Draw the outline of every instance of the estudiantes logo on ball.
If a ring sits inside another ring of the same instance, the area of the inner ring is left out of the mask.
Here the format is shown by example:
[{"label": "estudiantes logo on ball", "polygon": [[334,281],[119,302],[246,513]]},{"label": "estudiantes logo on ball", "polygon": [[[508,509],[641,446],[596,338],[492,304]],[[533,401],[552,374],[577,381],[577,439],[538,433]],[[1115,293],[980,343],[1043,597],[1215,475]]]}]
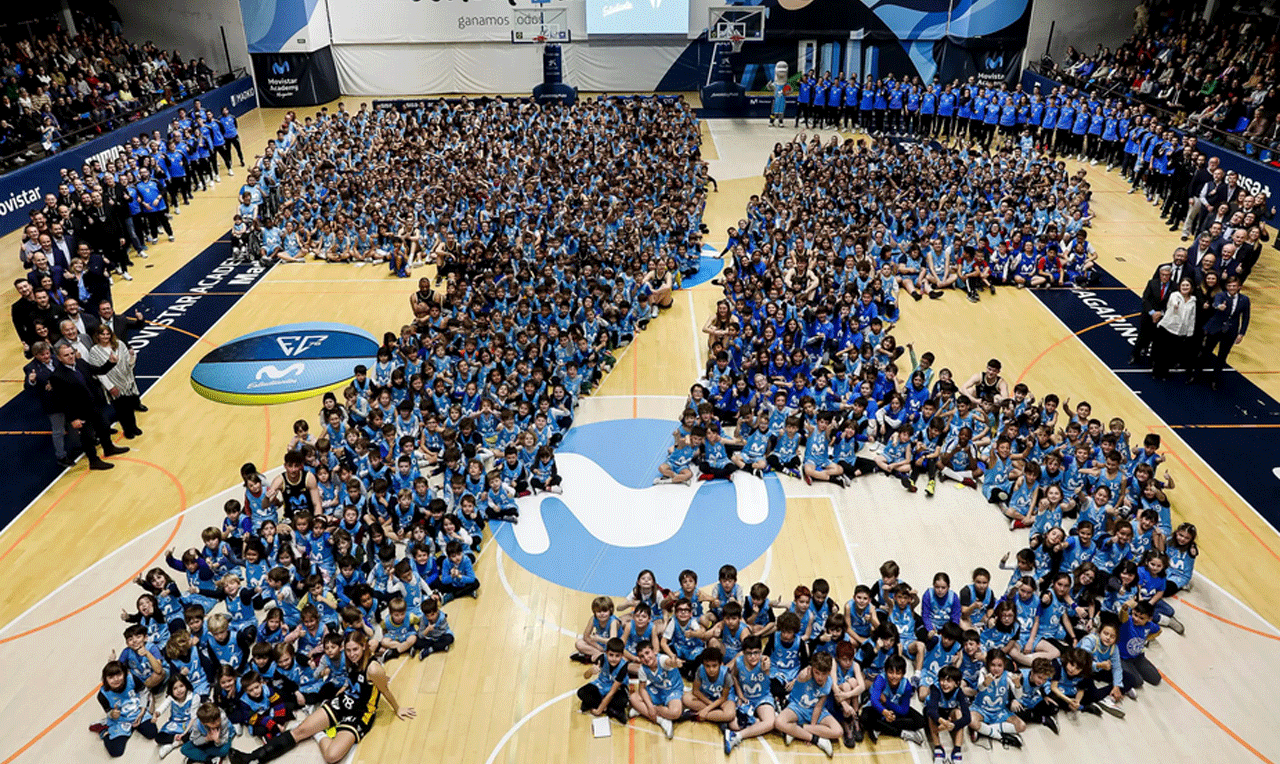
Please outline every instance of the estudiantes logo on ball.
[{"label": "estudiantes logo on ball", "polygon": [[[778,478],[771,473],[762,479],[739,472],[732,481],[718,480],[687,485],[652,485],[659,464],[667,457],[675,422],[666,420],[624,418],[574,426],[555,452],[558,471],[563,480],[563,494],[540,493],[519,500],[519,524],[494,523],[495,537],[504,552],[527,571],[555,584],[583,592],[624,596],[630,592],[641,569],[652,569],[662,587],[677,588],[682,569],[695,570],[700,588],[715,584],[720,566],[731,563],[741,571],[764,554],[776,538],[785,519],[786,497]],[[754,580],[738,579],[745,590]]]},{"label": "estudiantes logo on ball", "polygon": [[237,338],[208,353],[193,369],[191,379],[192,387],[203,396],[217,402],[240,405],[259,405],[291,402],[341,388],[354,378],[354,367],[362,363],[372,369],[379,345],[371,334],[356,327],[337,323],[309,322],[267,328]]}]

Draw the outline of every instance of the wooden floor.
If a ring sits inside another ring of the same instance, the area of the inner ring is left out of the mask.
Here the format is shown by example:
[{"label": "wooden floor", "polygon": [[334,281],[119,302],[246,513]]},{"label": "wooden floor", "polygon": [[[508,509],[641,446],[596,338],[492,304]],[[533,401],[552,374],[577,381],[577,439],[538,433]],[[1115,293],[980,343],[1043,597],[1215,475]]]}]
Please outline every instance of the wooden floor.
[{"label": "wooden floor", "polygon": [[[244,461],[277,467],[294,419],[315,419],[317,400],[269,407],[224,407],[197,396],[187,379],[204,351],[254,329],[306,319],[348,322],[377,333],[404,322],[410,285],[377,269],[307,263],[274,268],[146,397],[145,433],[111,473],[88,475],[83,465],[69,471],[0,535],[0,677],[0,762],[105,761],[106,755],[86,727],[99,716],[92,698],[100,665],[120,643],[120,608],[132,608],[138,592],[128,581],[172,546],[192,546],[201,529],[216,522]],[[1161,431],[1177,481],[1173,518],[1198,524],[1202,549],[1195,590],[1176,603],[1188,635],[1163,637],[1150,654],[1169,681],[1143,693],[1125,721],[1087,718],[1065,724],[1060,738],[1034,729],[1021,753],[966,751],[967,760],[1111,760],[1117,752],[1149,748],[1168,761],[1280,762],[1274,722],[1280,706],[1264,673],[1280,655],[1280,596],[1269,582],[1280,580],[1280,537],[1229,489],[1157,416],[1030,294],[1006,291],[975,306],[954,297],[907,305],[897,335],[965,377],[996,354],[1011,378],[1024,380],[1034,389],[1090,399],[1096,414],[1124,417],[1132,432]],[[582,674],[566,660],[591,598],[525,573],[491,542],[478,561],[482,596],[447,607],[459,642],[449,655],[392,666],[396,696],[418,709],[418,721],[400,724],[384,712],[356,758],[363,762],[708,762],[724,760],[714,727],[680,724],[671,743],[645,722],[614,728],[612,738],[595,740],[571,700]],[[888,557],[901,563],[905,579],[921,587],[938,570],[948,570],[958,584],[975,565],[991,566],[1021,543],[973,493],[945,487],[933,502],[906,496],[889,481],[868,480],[842,492],[784,479],[789,497],[785,525],[771,549],[740,575],[744,584],[764,579],[779,593],[823,575],[841,602]],[[631,345],[597,395],[583,403],[579,422],[632,417],[675,417],[705,351],[698,332],[718,294],[705,284],[678,296],[674,305]],[[1178,242],[1140,196],[1128,196],[1119,177],[1091,168],[1098,217],[1091,234],[1106,268],[1136,291]],[[790,132],[729,120],[704,124],[705,153],[720,184],[706,211],[714,242],[742,216],[747,197],[760,189],[765,153]],[[178,242],[158,245],[133,283],[116,283],[117,305],[136,300],[227,229],[241,175],[202,197],[174,221]],[[1276,299],[1280,272],[1269,248],[1248,287],[1255,305],[1253,329],[1231,360],[1263,389],[1280,398],[1271,346],[1280,336]],[[813,762],[817,750],[771,737],[736,750],[731,760],[743,762]],[[927,753],[889,741],[836,754],[851,761],[924,761]],[[261,109],[240,120],[245,148],[263,145],[281,113]],[[0,350],[0,395],[17,394],[21,358],[7,341]],[[126,761],[155,761],[155,747],[132,740]],[[319,761],[315,747],[303,746],[288,761]],[[13,256],[3,261],[7,285],[17,274]],[[14,252],[18,239],[0,239],[0,251]]]}]

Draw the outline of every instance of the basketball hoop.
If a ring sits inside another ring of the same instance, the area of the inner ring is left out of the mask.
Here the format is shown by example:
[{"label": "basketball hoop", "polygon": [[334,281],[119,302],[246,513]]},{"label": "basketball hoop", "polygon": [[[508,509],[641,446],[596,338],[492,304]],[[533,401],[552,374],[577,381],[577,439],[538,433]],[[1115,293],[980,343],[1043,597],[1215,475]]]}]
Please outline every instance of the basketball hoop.
[{"label": "basketball hoop", "polygon": [[731,36],[729,40],[732,52],[736,53],[740,52],[745,41],[745,36],[735,34]]},{"label": "basketball hoop", "polygon": [[537,44],[542,44],[546,43],[547,39],[544,35],[538,35],[534,37],[534,42]]}]

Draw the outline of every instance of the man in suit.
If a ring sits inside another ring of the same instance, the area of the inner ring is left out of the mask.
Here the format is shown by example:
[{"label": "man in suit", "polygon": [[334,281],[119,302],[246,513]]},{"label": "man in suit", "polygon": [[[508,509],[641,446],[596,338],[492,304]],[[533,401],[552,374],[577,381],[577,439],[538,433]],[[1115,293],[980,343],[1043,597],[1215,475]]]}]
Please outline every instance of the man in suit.
[{"label": "man in suit", "polygon": [[57,361],[50,373],[49,388],[57,405],[64,413],[68,424],[79,433],[91,470],[108,470],[115,466],[98,457],[94,449],[101,444],[103,456],[113,456],[129,452],[128,447],[117,447],[110,441],[110,431],[104,415],[106,403],[102,388],[92,377],[105,373],[116,364],[116,358],[113,353],[106,364],[94,366],[77,357],[74,347],[69,343],[57,347]]},{"label": "man in suit", "polygon": [[51,265],[64,271],[69,268],[70,261],[75,251],[75,243],[70,235],[66,234],[63,224],[59,222],[50,224],[50,234],[53,257]]},{"label": "man in suit", "polygon": [[37,340],[31,347],[33,360],[24,367],[24,389],[36,397],[49,420],[56,459],[61,466],[70,467],[75,463],[68,456],[65,442],[66,420],[65,415],[52,392],[50,379],[56,366],[49,343]]},{"label": "man in suit", "polygon": [[1211,315],[1204,327],[1205,340],[1204,351],[1206,357],[1213,356],[1213,375],[1211,379],[1211,387],[1216,390],[1228,356],[1232,348],[1243,341],[1248,328],[1250,317],[1250,302],[1248,297],[1240,293],[1241,282],[1237,276],[1231,276],[1226,279],[1225,286],[1226,291],[1215,296]]},{"label": "man in suit", "polygon": [[131,316],[120,315],[114,312],[113,305],[109,300],[103,300],[98,305],[96,325],[101,324],[106,324],[110,326],[114,334],[123,342],[127,342],[134,330],[146,327],[146,322],[140,310],[135,310],[135,314]]},{"label": "man in suit", "polygon": [[[1184,276],[1192,276],[1192,268],[1188,263],[1188,251],[1186,247],[1177,247],[1172,254],[1172,262],[1163,265],[1168,265],[1170,269],[1170,284],[1176,286]],[[1152,280],[1158,279],[1159,273],[1159,268],[1165,266],[1161,265],[1152,276]]]},{"label": "man in suit", "polygon": [[1157,324],[1162,317],[1170,295],[1176,290],[1176,285],[1171,284],[1171,275],[1172,269],[1170,265],[1162,265],[1146,287],[1142,296],[1142,317],[1136,342],[1130,358],[1130,364],[1139,364],[1143,356],[1148,356]]}]

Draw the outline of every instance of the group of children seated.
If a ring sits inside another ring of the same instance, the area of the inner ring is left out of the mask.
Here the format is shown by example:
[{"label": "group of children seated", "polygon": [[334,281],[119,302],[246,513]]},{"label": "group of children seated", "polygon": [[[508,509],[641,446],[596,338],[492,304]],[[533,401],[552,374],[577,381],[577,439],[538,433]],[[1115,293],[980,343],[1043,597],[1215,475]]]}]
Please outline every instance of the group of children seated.
[{"label": "group of children seated", "polygon": [[[956,591],[947,572],[937,572],[929,587],[919,591],[900,579],[897,563],[885,561],[875,584],[858,586],[842,606],[823,578],[794,588],[790,603],[771,596],[770,587],[759,581],[744,593],[734,566],[724,565],[710,591],[700,589],[696,572],[682,571],[677,590],[661,588],[651,570],[642,571],[631,594],[617,607],[612,597],[597,597],[571,659],[590,665],[578,694],[581,712],[625,722],[643,716],[673,738],[675,722],[708,722],[720,726],[726,756],[744,740],[778,730],[786,742],[809,741],[830,757],[837,739],[847,748],[885,735],[932,747],[934,762],[961,762],[964,737],[976,745],[1022,748],[1021,734],[1033,722],[1059,734],[1058,713],[1124,716],[1122,702],[1145,683],[1158,684],[1161,676],[1145,656],[1146,646],[1162,631],[1155,619],[1169,610],[1165,593],[1189,586],[1189,577],[1166,571],[1169,555],[1154,549],[1109,568],[1104,561],[1079,561],[1093,552],[1088,545],[1076,537],[1061,550],[1038,538],[1021,554],[1007,586],[991,586],[991,573],[981,566],[972,572],[971,583]],[[1183,523],[1170,543],[1169,552],[1195,556],[1195,527]]]},{"label": "group of children seated", "polygon": [[[112,756],[121,756],[133,732],[159,743],[161,758],[179,748],[190,761],[217,761],[228,755],[235,734],[249,734],[267,741],[286,731],[300,709],[305,712],[345,691],[348,668],[342,637],[353,630],[365,632],[383,664],[400,656],[425,657],[449,650],[455,638],[442,606],[459,597],[477,597],[480,585],[473,566],[489,522],[519,522],[515,498],[536,491],[560,491],[551,444],[530,425],[502,444],[497,434],[478,436],[475,419],[492,417],[499,432],[512,427],[512,411],[494,413],[487,398],[476,416],[453,422],[448,411],[427,414],[419,431],[396,440],[396,425],[375,428],[368,407],[384,405],[388,390],[371,385],[369,394],[348,392],[348,409],[326,395],[320,417],[326,436],[315,440],[305,419],[295,423],[282,474],[269,481],[252,463],[242,466],[243,498],[226,501],[223,526],[204,529],[201,546],[166,554],[167,568],[153,568],[135,581],[144,590],[133,612],[123,612],[125,647],[105,665],[98,699],[107,716],[92,726]],[[546,410],[531,418],[546,429]],[[571,413],[557,410],[553,413],[562,423]],[[367,381],[362,367],[353,388]]]}]

